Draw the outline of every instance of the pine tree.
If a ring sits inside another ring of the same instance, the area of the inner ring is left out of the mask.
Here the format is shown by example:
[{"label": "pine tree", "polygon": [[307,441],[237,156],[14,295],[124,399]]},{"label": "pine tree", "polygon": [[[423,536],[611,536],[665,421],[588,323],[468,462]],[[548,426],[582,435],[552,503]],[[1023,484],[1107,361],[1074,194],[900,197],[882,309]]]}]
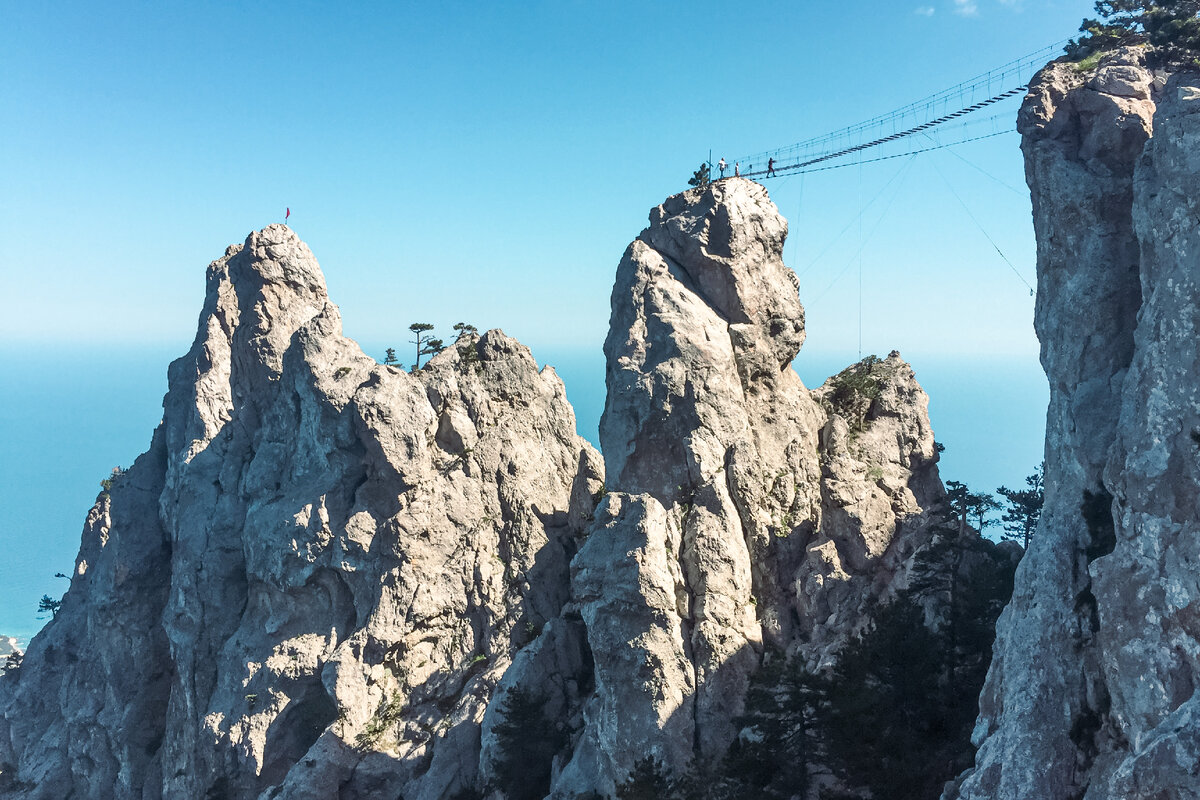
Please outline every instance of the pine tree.
[{"label": "pine tree", "polygon": [[[814,693],[817,736],[826,746],[826,763],[847,788],[894,800],[925,800],[939,795],[942,783],[972,764],[974,752],[969,738],[977,715],[977,699],[989,667],[996,619],[1011,595],[1013,566],[992,543],[963,528],[961,518],[949,517],[932,542],[916,554],[908,587],[889,604],[872,608],[865,631],[842,650],[835,668],[823,677],[823,685]],[[970,493],[960,484],[952,490],[961,505]]]},{"label": "pine tree", "polygon": [[50,613],[52,619],[56,616],[62,604],[62,600],[56,600],[46,594],[40,599],[37,610],[40,613]]},{"label": "pine tree", "polygon": [[874,797],[892,800],[926,800],[937,795],[942,783],[954,775],[958,762],[948,756],[946,708],[948,699],[944,689],[942,656],[944,644],[924,624],[924,612],[911,597],[904,593],[888,605],[875,607],[868,630],[842,650],[837,664],[824,682],[824,703],[819,707],[818,724],[828,752],[828,764],[836,777],[848,787],[865,789]]},{"label": "pine tree", "polygon": [[946,499],[949,516],[956,522],[960,535],[966,532],[971,506],[971,500],[972,494],[966,485],[957,481],[947,481],[945,485],[947,492]]},{"label": "pine tree", "polygon": [[1044,462],[1030,475],[1025,478],[1027,489],[1011,490],[1004,486],[998,487],[997,492],[1005,498],[1006,509],[1001,521],[1003,525],[1003,537],[1009,540],[1020,541],[1024,549],[1028,549],[1032,537],[1037,527],[1044,502]]},{"label": "pine tree", "polygon": [[949,480],[946,484],[947,494],[946,499],[949,513],[957,523],[960,535],[967,533],[971,520],[974,520],[976,530],[982,532],[991,521],[988,516],[1001,507],[991,494],[972,492],[964,483]]},{"label": "pine tree", "polygon": [[[943,629],[947,639],[947,645],[952,653],[958,651],[958,628],[953,617],[953,610],[959,606],[961,568],[965,545],[969,541],[968,518],[977,501],[978,496],[970,491],[966,485],[956,481],[947,481],[948,509],[952,517],[947,522],[957,519],[957,530],[948,525],[941,526],[924,555],[926,564],[915,563],[914,570],[916,576],[911,585],[913,591],[919,593],[935,592],[946,596],[945,607],[951,611],[950,624]],[[957,692],[956,674],[952,666],[948,674],[951,692]]]},{"label": "pine tree", "polygon": [[1085,19],[1079,29],[1084,35],[1073,41],[1066,47],[1069,57],[1079,60],[1093,54],[1123,46],[1148,44],[1154,46],[1150,61],[1162,66],[1192,68],[1200,67],[1200,0],[1098,0],[1095,5],[1097,18]]},{"label": "pine tree", "polygon": [[787,800],[795,796],[806,797],[811,783],[810,767],[817,755],[818,743],[813,727],[816,706],[819,701],[820,684],[805,670],[799,661],[788,662],[781,651],[768,652],[763,664],[750,681],[744,703],[744,713],[735,720],[742,732],[731,746],[721,766],[731,796]]},{"label": "pine tree", "polygon": [[701,187],[707,185],[710,181],[711,176],[710,169],[707,163],[703,163],[688,182],[690,186],[697,187]]},{"label": "pine tree", "polygon": [[439,338],[431,338],[426,340],[425,346],[421,352],[425,355],[434,356],[440,353],[446,348],[443,340]]},{"label": "pine tree", "polygon": [[415,347],[416,358],[412,370],[414,372],[420,368],[420,362],[421,358],[424,354],[424,347],[427,340],[426,334],[433,329],[434,325],[427,323],[414,323],[409,326],[409,330],[415,334],[415,339],[410,341]]},{"label": "pine tree", "polygon": [[974,518],[976,530],[982,534],[986,527],[994,521],[989,516],[994,512],[1000,510],[1001,506],[991,494],[985,493],[968,493],[967,504],[970,515]]},{"label": "pine tree", "polygon": [[382,364],[392,366],[398,363],[395,350],[394,348],[387,348],[385,354],[385,358]]},{"label": "pine tree", "polygon": [[672,795],[673,786],[660,762],[651,755],[637,761],[628,779],[617,787],[617,797],[621,800],[665,800]]},{"label": "pine tree", "polygon": [[552,758],[566,743],[566,736],[559,726],[546,718],[544,711],[545,697],[534,690],[517,686],[509,689],[498,709],[501,719],[493,728],[500,754],[491,764],[498,788],[503,791],[507,800],[541,800],[549,793]]},{"label": "pine tree", "polygon": [[451,327],[456,332],[456,342],[466,336],[473,336],[478,335],[478,330],[476,326],[462,322],[458,322]]},{"label": "pine tree", "polygon": [[434,329],[434,325],[427,323],[414,323],[409,326],[409,330],[415,334],[415,339],[410,341],[416,348],[416,360],[412,368],[414,372],[420,369],[422,356],[433,356],[443,351],[445,347],[443,340],[425,335]]}]

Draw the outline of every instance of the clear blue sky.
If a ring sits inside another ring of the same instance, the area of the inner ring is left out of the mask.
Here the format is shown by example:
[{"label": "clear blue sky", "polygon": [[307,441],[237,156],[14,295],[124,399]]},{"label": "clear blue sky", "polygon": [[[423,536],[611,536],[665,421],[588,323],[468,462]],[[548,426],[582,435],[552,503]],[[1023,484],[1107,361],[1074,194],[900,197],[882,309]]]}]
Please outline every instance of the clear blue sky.
[{"label": "clear blue sky", "polygon": [[[747,4],[749,10],[715,2],[289,3],[6,3],[0,34],[0,100],[7,122],[0,131],[0,256],[9,304],[0,326],[3,340],[187,341],[192,334],[205,265],[229,243],[293,210],[292,222],[320,258],[351,335],[384,341],[417,315],[443,325],[465,318],[530,340],[590,344],[603,335],[613,265],[655,204],[679,188],[706,154],[751,152],[792,143],[886,111],[1073,34],[1091,0],[1009,0]],[[904,278],[887,294],[911,308],[945,288],[941,309],[959,347],[1029,350],[1030,343],[1000,342],[979,316],[943,276],[987,258],[975,230],[924,170],[914,170],[894,208],[912,210],[929,220],[901,243],[879,233],[880,248],[863,252],[874,270]],[[807,181],[808,207],[779,198],[794,227],[793,244],[811,252],[890,177],[891,164]],[[945,162],[1031,274],[1027,203],[947,156]],[[973,146],[971,156],[1022,187],[1015,135]],[[1017,289],[1012,299],[983,293],[1025,324],[1030,310]],[[870,328],[890,340],[895,326],[881,308]]]},{"label": "clear blue sky", "polygon": [[[653,206],[681,188],[700,161],[791,144],[903,105],[1074,34],[1091,0],[936,0],[732,5],[718,2],[324,3],[4,3],[0,39],[0,268],[7,302],[0,323],[0,391],[5,399],[0,461],[7,501],[20,507],[1,536],[13,556],[0,564],[0,632],[28,633],[26,605],[57,585],[43,576],[69,567],[99,476],[146,447],[165,383],[166,359],[185,350],[195,331],[207,263],[252,230],[282,219],[285,208],[320,260],[349,334],[378,356],[388,344],[403,345],[410,321],[500,327],[531,345],[541,360],[561,362],[582,417],[595,417],[600,348],[615,265]],[[1037,387],[1031,299],[948,189],[951,185],[1029,282],[1033,280],[1033,242],[1016,134],[939,153],[903,160],[767,183],[792,227],[786,258],[801,274],[810,334],[799,368],[810,383],[857,355],[859,331],[858,251],[862,262],[862,351],[901,350],[932,383],[948,386],[934,401],[934,427],[983,437],[960,448],[959,470],[987,488],[1019,479],[1032,447],[994,457],[988,447],[1014,438],[1006,415],[978,408],[979,375],[994,361],[1022,376],[995,385]],[[885,197],[855,224],[855,215],[886,186]]]}]

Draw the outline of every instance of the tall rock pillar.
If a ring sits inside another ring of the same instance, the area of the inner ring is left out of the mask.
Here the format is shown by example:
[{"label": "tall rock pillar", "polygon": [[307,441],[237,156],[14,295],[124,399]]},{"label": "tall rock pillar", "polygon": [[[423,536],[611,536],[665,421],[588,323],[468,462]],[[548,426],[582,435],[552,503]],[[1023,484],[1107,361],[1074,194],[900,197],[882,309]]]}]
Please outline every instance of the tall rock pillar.
[{"label": "tall rock pillar", "polygon": [[758,595],[770,594],[763,555],[796,506],[808,520],[820,513],[816,434],[824,418],[790,366],[804,339],[796,276],[781,262],[786,224],[759,184],[731,178],[675,196],[651,212],[651,224],[629,247],[619,266],[612,298],[612,319],[606,344],[608,397],[600,431],[610,492],[587,543],[573,562],[574,594],[583,614],[596,663],[597,695],[588,721],[591,746],[609,762],[608,774],[625,775],[639,756],[654,755],[678,772],[695,757],[718,758],[735,733],[733,724],[764,637],[781,624],[756,608]]},{"label": "tall rock pillar", "polygon": [[1053,63],[1035,79],[1020,118],[1038,242],[1039,295],[1035,320],[1051,392],[1047,424],[1045,508],[1039,528],[1018,572],[1014,600],[1000,620],[995,657],[981,701],[976,766],[947,797],[1118,800],[1200,797],[1200,725],[1195,691],[1200,643],[1197,530],[1198,352],[1196,343],[1198,239],[1196,142],[1200,135],[1200,81],[1174,80],[1168,87],[1144,66],[1145,52],[1128,50],[1106,55],[1093,73],[1067,63]]}]

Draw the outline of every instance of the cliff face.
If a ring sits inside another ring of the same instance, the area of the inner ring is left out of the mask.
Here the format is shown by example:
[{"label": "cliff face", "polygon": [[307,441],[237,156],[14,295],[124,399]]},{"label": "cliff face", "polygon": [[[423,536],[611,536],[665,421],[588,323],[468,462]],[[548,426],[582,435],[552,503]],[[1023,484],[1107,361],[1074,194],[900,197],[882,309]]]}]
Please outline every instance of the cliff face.
[{"label": "cliff face", "polygon": [[19,672],[0,678],[0,795],[24,798],[460,798],[481,796],[503,781],[516,704],[536,699],[541,739],[520,764],[556,798],[610,796],[638,759],[652,755],[674,774],[718,760],[734,738],[748,681],[770,648],[819,667],[861,626],[865,607],[904,588],[914,553],[931,540],[943,498],[925,395],[898,354],[865,361],[810,392],[789,366],[805,338],[796,278],[780,259],[787,226],[761,186],[734,178],[673,197],[657,209],[618,267],[608,341],[608,400],[600,432],[610,470],[579,436],[560,380],[500,331],[465,337],[414,374],[376,363],[345,337],[313,256],[288,228],[276,225],[254,234],[209,267],[207,296],[193,348],[170,368],[164,415],[149,450],[101,496],[88,519],[71,586],[58,615],[31,644]]},{"label": "cliff face", "polygon": [[1200,422],[1200,194],[1196,183],[1200,170],[1200,75],[1173,78],[1164,89],[1155,117],[1155,134],[1139,163],[1135,183],[1134,223],[1141,246],[1142,306],[1134,336],[1134,354],[1122,393],[1119,439],[1104,478],[1114,494],[1115,540],[1113,554],[1096,562],[1093,571],[1100,614],[1100,640],[1106,652],[1105,673],[1112,697],[1112,715],[1128,745],[1107,781],[1098,781],[1090,798],[1167,796],[1200,796],[1200,697],[1196,693],[1200,669]]},{"label": "cliff face", "polygon": [[209,267],[207,296],[193,349],[171,366],[163,419],[150,448],[100,500],[89,518],[70,589],[57,616],[32,643],[16,681],[4,680],[0,756],[9,785],[29,797],[255,797],[268,788],[285,797],[442,797],[474,782],[480,751],[479,724],[496,682],[534,629],[557,615],[567,596],[567,564],[601,478],[599,457],[578,437],[561,382],[549,368],[540,372],[526,348],[497,331],[459,342],[414,376],[376,363],[340,334],[340,320],[313,256],[291,231],[277,224],[251,236]]},{"label": "cliff face", "polygon": [[1200,797],[1200,728],[1195,691],[1200,643],[1197,558],[1197,406],[1198,226],[1196,179],[1200,165],[1200,80],[1176,75],[1168,83],[1144,69],[1141,54],[1129,50],[1106,57],[1096,72],[1082,75],[1069,64],[1052,64],[1035,79],[1020,117],[1038,244],[1039,289],[1036,322],[1051,393],[1047,424],[1045,508],[1037,534],[1018,571],[1014,600],[999,622],[995,659],[981,701],[976,769],[961,780],[961,798],[1087,798],[1093,800]]},{"label": "cliff face", "polygon": [[787,226],[759,184],[731,178],[673,197],[650,213],[650,225],[629,247],[618,269],[606,344],[608,397],[600,432],[608,470],[608,493],[586,543],[572,564],[574,601],[582,614],[595,664],[596,692],[584,709],[585,730],[557,785],[563,795],[589,788],[609,793],[641,757],[652,756],[677,775],[697,759],[712,764],[731,742],[749,677],[758,667],[765,647],[781,648],[817,665],[855,629],[866,601],[904,586],[906,560],[929,537],[927,509],[943,497],[925,396],[898,355],[861,368],[871,398],[829,386],[813,394],[789,367],[805,336],[795,276],[780,259]]}]

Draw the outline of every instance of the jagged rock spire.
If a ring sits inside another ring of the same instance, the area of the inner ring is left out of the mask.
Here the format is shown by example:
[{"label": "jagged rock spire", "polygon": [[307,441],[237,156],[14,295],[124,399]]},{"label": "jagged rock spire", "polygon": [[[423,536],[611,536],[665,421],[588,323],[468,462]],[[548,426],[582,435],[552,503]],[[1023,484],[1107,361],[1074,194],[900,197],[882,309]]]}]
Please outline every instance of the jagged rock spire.
[{"label": "jagged rock spire", "polygon": [[617,270],[606,351],[608,398],[600,429],[610,489],[586,544],[572,563],[574,600],[584,619],[596,667],[596,694],[586,714],[587,726],[559,785],[564,797],[589,785],[604,793],[628,774],[636,760],[651,754],[677,774],[695,762],[716,763],[733,740],[745,690],[767,643],[817,663],[851,632],[865,602],[903,579],[905,561],[926,537],[924,508],[942,497],[924,395],[897,354],[873,368],[880,396],[863,411],[861,436],[823,446],[822,431],[841,417],[804,386],[790,365],[804,341],[804,317],[794,273],[781,261],[787,225],[761,185],[742,179],[727,179],[673,196],[650,213],[650,225],[629,247]]}]

